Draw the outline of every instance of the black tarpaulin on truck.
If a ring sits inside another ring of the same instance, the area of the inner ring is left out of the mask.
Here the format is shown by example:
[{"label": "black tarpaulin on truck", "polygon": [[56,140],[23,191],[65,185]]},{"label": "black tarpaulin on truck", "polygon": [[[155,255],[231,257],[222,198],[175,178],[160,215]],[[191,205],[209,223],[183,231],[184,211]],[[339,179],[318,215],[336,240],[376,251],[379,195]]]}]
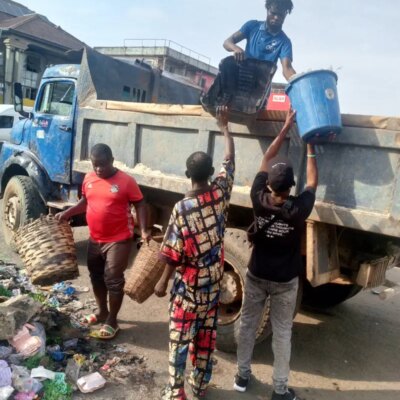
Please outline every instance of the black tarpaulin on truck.
[{"label": "black tarpaulin on truck", "polygon": [[163,76],[162,72],[141,61],[136,60],[132,63],[119,60],[113,58],[102,54],[92,49],[85,49],[82,56],[81,66],[78,84],[78,98],[80,106],[88,105],[95,100],[105,100],[152,103],[175,104],[199,104],[201,89],[185,82],[180,82],[178,77]]}]

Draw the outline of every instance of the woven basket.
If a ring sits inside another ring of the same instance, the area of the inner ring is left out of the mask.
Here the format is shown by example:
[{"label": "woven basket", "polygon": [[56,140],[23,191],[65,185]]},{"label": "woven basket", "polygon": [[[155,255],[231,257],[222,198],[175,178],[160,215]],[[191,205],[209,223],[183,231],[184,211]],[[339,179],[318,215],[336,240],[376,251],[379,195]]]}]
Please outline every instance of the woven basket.
[{"label": "woven basket", "polygon": [[125,294],[140,304],[146,300],[154,293],[154,289],[162,274],[165,266],[165,262],[159,260],[158,258],[162,236],[154,237],[148,244],[144,243],[141,247],[135,259],[133,264],[128,273],[124,289]]},{"label": "woven basket", "polygon": [[14,242],[17,250],[24,264],[33,284],[42,285],[51,285],[66,280],[74,279],[79,276],[78,266],[74,241],[72,230],[70,226],[67,222],[59,222],[51,215],[46,216],[42,216],[30,223],[19,228],[14,237]]}]

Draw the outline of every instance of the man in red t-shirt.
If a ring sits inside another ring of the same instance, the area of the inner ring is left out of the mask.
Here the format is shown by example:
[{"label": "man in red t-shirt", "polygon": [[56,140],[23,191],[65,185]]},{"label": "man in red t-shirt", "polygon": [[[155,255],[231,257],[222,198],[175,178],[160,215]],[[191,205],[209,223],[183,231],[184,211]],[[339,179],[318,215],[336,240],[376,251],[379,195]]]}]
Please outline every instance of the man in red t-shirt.
[{"label": "man in red t-shirt", "polygon": [[[109,339],[114,337],[119,329],[117,321],[117,316],[122,304],[123,299],[124,275],[132,245],[134,222],[130,208],[133,203],[136,210],[143,240],[149,240],[150,236],[146,229],[146,209],[142,194],[134,178],[119,170],[113,166],[113,156],[110,147],[100,143],[92,147],[90,156],[94,171],[86,174],[82,187],[82,197],[76,205],[65,211],[58,213],[55,217],[60,220],[68,220],[74,216],[85,212],[90,233],[88,248],[87,262],[94,293],[99,310],[98,314],[85,317],[84,323],[91,324],[98,322],[104,323],[98,333],[98,338]],[[107,305],[107,295],[110,300]]]}]

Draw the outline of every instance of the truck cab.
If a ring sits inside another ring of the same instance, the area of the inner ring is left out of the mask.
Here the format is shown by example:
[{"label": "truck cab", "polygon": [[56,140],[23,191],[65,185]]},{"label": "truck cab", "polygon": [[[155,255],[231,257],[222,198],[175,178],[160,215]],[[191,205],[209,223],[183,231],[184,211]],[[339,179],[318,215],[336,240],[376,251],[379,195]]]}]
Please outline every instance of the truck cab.
[{"label": "truck cab", "polygon": [[[28,113],[23,108],[21,84],[15,84],[15,109],[26,117],[18,123],[1,143],[0,160],[0,192],[3,199],[2,215],[3,227],[6,241],[10,243],[13,232],[30,219],[36,218],[49,207],[60,209],[73,205],[79,198],[80,187],[84,174],[73,171],[74,151],[80,107],[89,106],[91,102],[103,99],[118,101],[141,103],[155,102],[164,103],[198,104],[201,88],[185,84],[140,61],[130,64],[109,57],[87,48],[83,53],[81,64],[67,64],[51,66],[45,70],[38,92],[32,112]],[[76,153],[77,158],[83,156]]]}]

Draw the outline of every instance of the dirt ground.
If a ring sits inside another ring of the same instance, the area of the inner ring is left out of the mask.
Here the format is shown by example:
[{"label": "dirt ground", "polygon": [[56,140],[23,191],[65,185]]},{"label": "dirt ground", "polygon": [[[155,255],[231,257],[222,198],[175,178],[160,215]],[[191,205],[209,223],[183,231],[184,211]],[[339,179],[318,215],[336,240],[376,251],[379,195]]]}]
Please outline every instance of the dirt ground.
[{"label": "dirt ground", "polygon": [[[345,303],[323,313],[303,309],[294,321],[293,341],[290,384],[303,400],[400,400],[400,294],[383,301],[369,291],[365,291]],[[75,399],[158,399],[160,391],[168,378],[168,333],[167,298],[159,299],[154,296],[140,306],[126,297],[120,316],[121,331],[115,342],[119,344],[127,344],[137,354],[145,357],[146,373],[131,378],[129,385],[108,385],[102,390],[91,395],[76,395]],[[234,354],[216,353],[216,363],[212,383],[207,395],[207,399],[223,400],[230,399],[255,399],[259,400],[270,399],[272,363],[271,341],[267,340],[255,348],[253,367],[254,378],[245,395],[233,391],[232,384],[236,366]],[[75,228],[75,235],[78,251],[81,276],[75,284],[90,286],[85,265],[87,228]],[[0,236],[0,259],[11,261],[19,260],[6,246]],[[393,269],[388,275],[391,280],[400,283],[400,269]],[[90,293],[83,296],[90,298]]]}]

